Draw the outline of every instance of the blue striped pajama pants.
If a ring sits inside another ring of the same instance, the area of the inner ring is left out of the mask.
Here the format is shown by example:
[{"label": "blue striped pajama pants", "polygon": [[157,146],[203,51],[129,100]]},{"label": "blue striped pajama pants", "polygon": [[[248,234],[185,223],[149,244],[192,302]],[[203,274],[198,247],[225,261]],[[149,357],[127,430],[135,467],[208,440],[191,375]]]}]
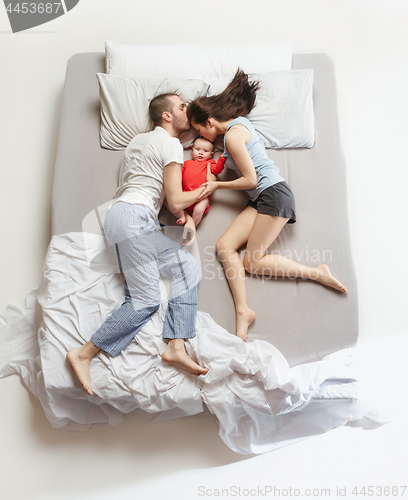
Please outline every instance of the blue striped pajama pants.
[{"label": "blue striped pajama pants", "polygon": [[160,306],[160,275],[171,279],[171,283],[167,309],[163,327],[163,339],[186,339],[195,337],[195,323],[197,311],[197,292],[199,277],[199,265],[193,256],[181,245],[165,236],[160,230],[158,224],[152,217],[148,209],[142,205],[119,202],[111,207],[107,214],[104,225],[105,235],[110,245],[115,245],[119,264],[125,276],[125,300],[121,307],[112,313],[91,338],[92,343],[104,351],[114,356],[124,349]]}]

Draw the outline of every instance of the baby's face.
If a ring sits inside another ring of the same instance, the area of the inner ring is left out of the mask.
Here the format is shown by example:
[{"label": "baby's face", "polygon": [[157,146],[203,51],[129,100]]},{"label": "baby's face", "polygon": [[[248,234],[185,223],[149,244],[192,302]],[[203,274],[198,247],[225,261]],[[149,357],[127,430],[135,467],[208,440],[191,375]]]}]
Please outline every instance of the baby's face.
[{"label": "baby's face", "polygon": [[204,139],[200,138],[194,142],[192,152],[192,156],[193,160],[201,161],[205,161],[210,159],[213,155],[213,147],[212,143]]}]

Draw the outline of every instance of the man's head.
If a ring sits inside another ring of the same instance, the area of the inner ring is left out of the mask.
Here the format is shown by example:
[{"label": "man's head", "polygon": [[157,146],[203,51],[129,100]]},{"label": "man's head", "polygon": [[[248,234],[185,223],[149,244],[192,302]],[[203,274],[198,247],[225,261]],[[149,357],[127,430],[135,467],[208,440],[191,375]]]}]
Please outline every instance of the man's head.
[{"label": "man's head", "polygon": [[214,151],[214,144],[211,142],[201,137],[197,137],[194,142],[192,148],[192,159],[200,161],[205,161],[211,159],[213,155]]},{"label": "man's head", "polygon": [[149,114],[152,121],[155,126],[161,126],[167,129],[167,128],[171,127],[177,136],[181,132],[189,129],[189,122],[186,111],[186,105],[177,94],[162,94],[152,99],[149,106]]}]

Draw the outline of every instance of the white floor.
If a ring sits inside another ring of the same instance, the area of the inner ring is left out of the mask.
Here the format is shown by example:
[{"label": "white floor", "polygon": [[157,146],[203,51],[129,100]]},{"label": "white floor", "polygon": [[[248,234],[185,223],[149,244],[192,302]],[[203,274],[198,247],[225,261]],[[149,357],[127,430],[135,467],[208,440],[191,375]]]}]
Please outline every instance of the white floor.
[{"label": "white floor", "polygon": [[404,485],[408,487],[408,436],[406,420],[408,405],[405,393],[408,377],[406,359],[408,336],[408,331],[363,344],[358,350],[363,377],[377,396],[379,412],[392,418],[389,423],[378,427],[366,421],[366,428],[352,424],[261,456],[240,456],[229,450],[219,438],[216,420],[208,411],[199,415],[170,422],[151,424],[128,418],[116,428],[105,426],[92,427],[87,433],[72,433],[68,435],[51,428],[38,401],[26,391],[16,376],[1,381],[3,410],[0,414],[0,427],[3,431],[0,464],[2,498],[16,500],[115,500],[153,499],[190,500],[214,496],[263,497],[283,496],[289,498],[305,495],[324,498],[329,490],[332,497],[347,492],[345,498],[360,498],[352,494],[353,489],[374,486],[376,494],[381,492],[380,488],[391,487],[402,496]]}]

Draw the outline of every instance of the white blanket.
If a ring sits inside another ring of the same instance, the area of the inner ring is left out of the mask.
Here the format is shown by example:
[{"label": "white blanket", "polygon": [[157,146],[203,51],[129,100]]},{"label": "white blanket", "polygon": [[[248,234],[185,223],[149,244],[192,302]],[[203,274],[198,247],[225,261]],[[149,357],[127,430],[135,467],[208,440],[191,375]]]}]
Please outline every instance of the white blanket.
[{"label": "white blanket", "polygon": [[163,362],[160,356],[166,346],[161,337],[162,325],[166,308],[165,286],[162,282],[163,301],[159,309],[127,348],[114,359],[101,351],[91,363],[91,376],[94,395],[88,396],[78,382],[65,358],[67,351],[87,341],[113,309],[119,307],[124,297],[123,282],[114,268],[105,267],[105,272],[97,271],[90,266],[90,260],[105,247],[101,236],[86,234],[86,249],[84,242],[84,233],[70,233],[53,237],[48,250],[41,285],[27,296],[23,309],[9,306],[0,318],[0,378],[18,372],[28,387],[39,399],[52,426],[66,430],[87,430],[91,424],[105,422],[116,426],[125,414],[142,411],[152,414],[154,419],[166,419],[195,414],[203,410],[203,401],[218,418],[221,438],[233,450],[239,453],[263,453],[323,432],[368,415],[370,409],[360,398],[352,362],[352,349],[326,356],[322,361],[290,367],[282,354],[269,343],[257,340],[246,344],[216,324],[208,314],[198,312],[196,325],[197,337],[185,343],[190,356],[209,369],[208,374],[197,378]]}]

